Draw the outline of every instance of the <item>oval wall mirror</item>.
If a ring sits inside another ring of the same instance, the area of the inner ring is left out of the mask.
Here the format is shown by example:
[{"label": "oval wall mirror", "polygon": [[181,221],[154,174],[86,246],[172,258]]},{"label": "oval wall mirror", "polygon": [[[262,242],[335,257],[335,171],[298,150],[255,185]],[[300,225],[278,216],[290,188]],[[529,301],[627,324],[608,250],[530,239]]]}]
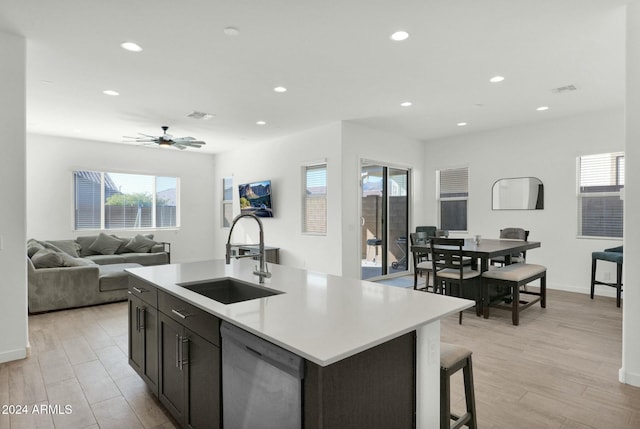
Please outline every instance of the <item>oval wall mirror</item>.
[{"label": "oval wall mirror", "polygon": [[505,178],[497,180],[493,185],[492,190],[492,210],[540,210],[544,208],[544,186],[540,179],[533,177],[520,177],[516,178]]}]

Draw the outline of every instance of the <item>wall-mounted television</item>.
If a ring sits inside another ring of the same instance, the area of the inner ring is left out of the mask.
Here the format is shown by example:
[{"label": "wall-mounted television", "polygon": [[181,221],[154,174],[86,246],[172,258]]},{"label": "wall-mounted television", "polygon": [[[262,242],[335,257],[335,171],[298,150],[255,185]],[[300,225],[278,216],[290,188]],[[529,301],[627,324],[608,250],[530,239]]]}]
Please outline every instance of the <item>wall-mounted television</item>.
[{"label": "wall-mounted television", "polygon": [[242,214],[253,214],[259,217],[273,217],[271,193],[271,180],[244,184],[239,185],[240,208]]}]

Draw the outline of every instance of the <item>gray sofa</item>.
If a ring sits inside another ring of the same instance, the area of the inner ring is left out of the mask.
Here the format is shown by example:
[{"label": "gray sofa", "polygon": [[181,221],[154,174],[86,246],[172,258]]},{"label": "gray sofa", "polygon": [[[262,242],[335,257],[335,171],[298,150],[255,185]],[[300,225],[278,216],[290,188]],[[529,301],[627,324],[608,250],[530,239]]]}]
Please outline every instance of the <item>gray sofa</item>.
[{"label": "gray sofa", "polygon": [[158,265],[170,263],[170,243],[155,242],[152,235],[137,235],[128,239],[102,233],[98,235],[77,237],[73,240],[39,241],[32,239],[27,242],[28,288],[28,301],[29,313],[35,313],[127,300],[128,274],[123,270],[134,267]]}]

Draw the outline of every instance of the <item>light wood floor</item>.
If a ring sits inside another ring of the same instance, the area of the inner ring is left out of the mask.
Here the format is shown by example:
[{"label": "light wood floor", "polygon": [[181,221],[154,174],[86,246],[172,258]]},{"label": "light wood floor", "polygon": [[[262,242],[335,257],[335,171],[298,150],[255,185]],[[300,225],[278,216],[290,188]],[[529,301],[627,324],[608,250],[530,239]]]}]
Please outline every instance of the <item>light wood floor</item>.
[{"label": "light wood floor", "polygon": [[[640,428],[640,390],[617,382],[621,358],[621,311],[615,307],[615,299],[600,297],[592,301],[585,295],[549,290],[547,310],[535,305],[521,313],[520,326],[512,327],[509,312],[493,309],[491,319],[477,318],[473,312],[465,312],[463,324],[458,326],[456,314],[442,321],[442,339],[473,349],[473,364],[479,429],[591,428],[612,429]],[[31,316],[28,321],[33,355],[27,359],[0,365],[0,405],[27,405],[28,414],[0,414],[0,429],[15,428],[175,428],[168,415],[127,363],[127,307],[125,302]],[[42,404],[71,406],[71,414],[33,414],[33,406]],[[452,381],[454,408],[460,409],[464,406],[461,374],[456,374]]]}]

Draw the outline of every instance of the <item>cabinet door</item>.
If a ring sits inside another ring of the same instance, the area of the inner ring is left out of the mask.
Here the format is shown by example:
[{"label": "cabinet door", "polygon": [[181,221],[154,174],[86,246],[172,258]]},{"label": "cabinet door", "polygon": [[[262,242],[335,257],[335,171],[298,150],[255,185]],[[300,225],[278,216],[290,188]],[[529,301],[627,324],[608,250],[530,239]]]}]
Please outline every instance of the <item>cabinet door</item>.
[{"label": "cabinet door", "polygon": [[143,349],[144,343],[143,336],[143,332],[140,328],[140,309],[142,305],[142,301],[138,298],[130,294],[128,303],[129,307],[128,323],[129,325],[129,364],[138,374],[142,376],[144,372],[144,354]]},{"label": "cabinet door", "polygon": [[141,314],[140,318],[142,323],[143,339],[144,343],[143,348],[143,357],[144,367],[142,376],[154,393],[158,395],[158,363],[159,359],[158,352],[158,310],[144,303],[142,303]]},{"label": "cabinet door", "polygon": [[187,371],[188,377],[188,400],[187,427],[194,429],[219,429],[221,425],[220,407],[221,389],[221,371],[220,348],[212,344],[191,331],[187,331],[188,337],[188,345],[187,349],[188,357]]},{"label": "cabinet door", "polygon": [[178,422],[184,422],[185,404],[186,404],[185,385],[186,377],[184,373],[186,369],[185,365],[180,361],[183,354],[184,327],[162,313],[158,314],[159,327],[159,349],[160,353],[159,382],[159,398],[161,402],[169,411]]}]

